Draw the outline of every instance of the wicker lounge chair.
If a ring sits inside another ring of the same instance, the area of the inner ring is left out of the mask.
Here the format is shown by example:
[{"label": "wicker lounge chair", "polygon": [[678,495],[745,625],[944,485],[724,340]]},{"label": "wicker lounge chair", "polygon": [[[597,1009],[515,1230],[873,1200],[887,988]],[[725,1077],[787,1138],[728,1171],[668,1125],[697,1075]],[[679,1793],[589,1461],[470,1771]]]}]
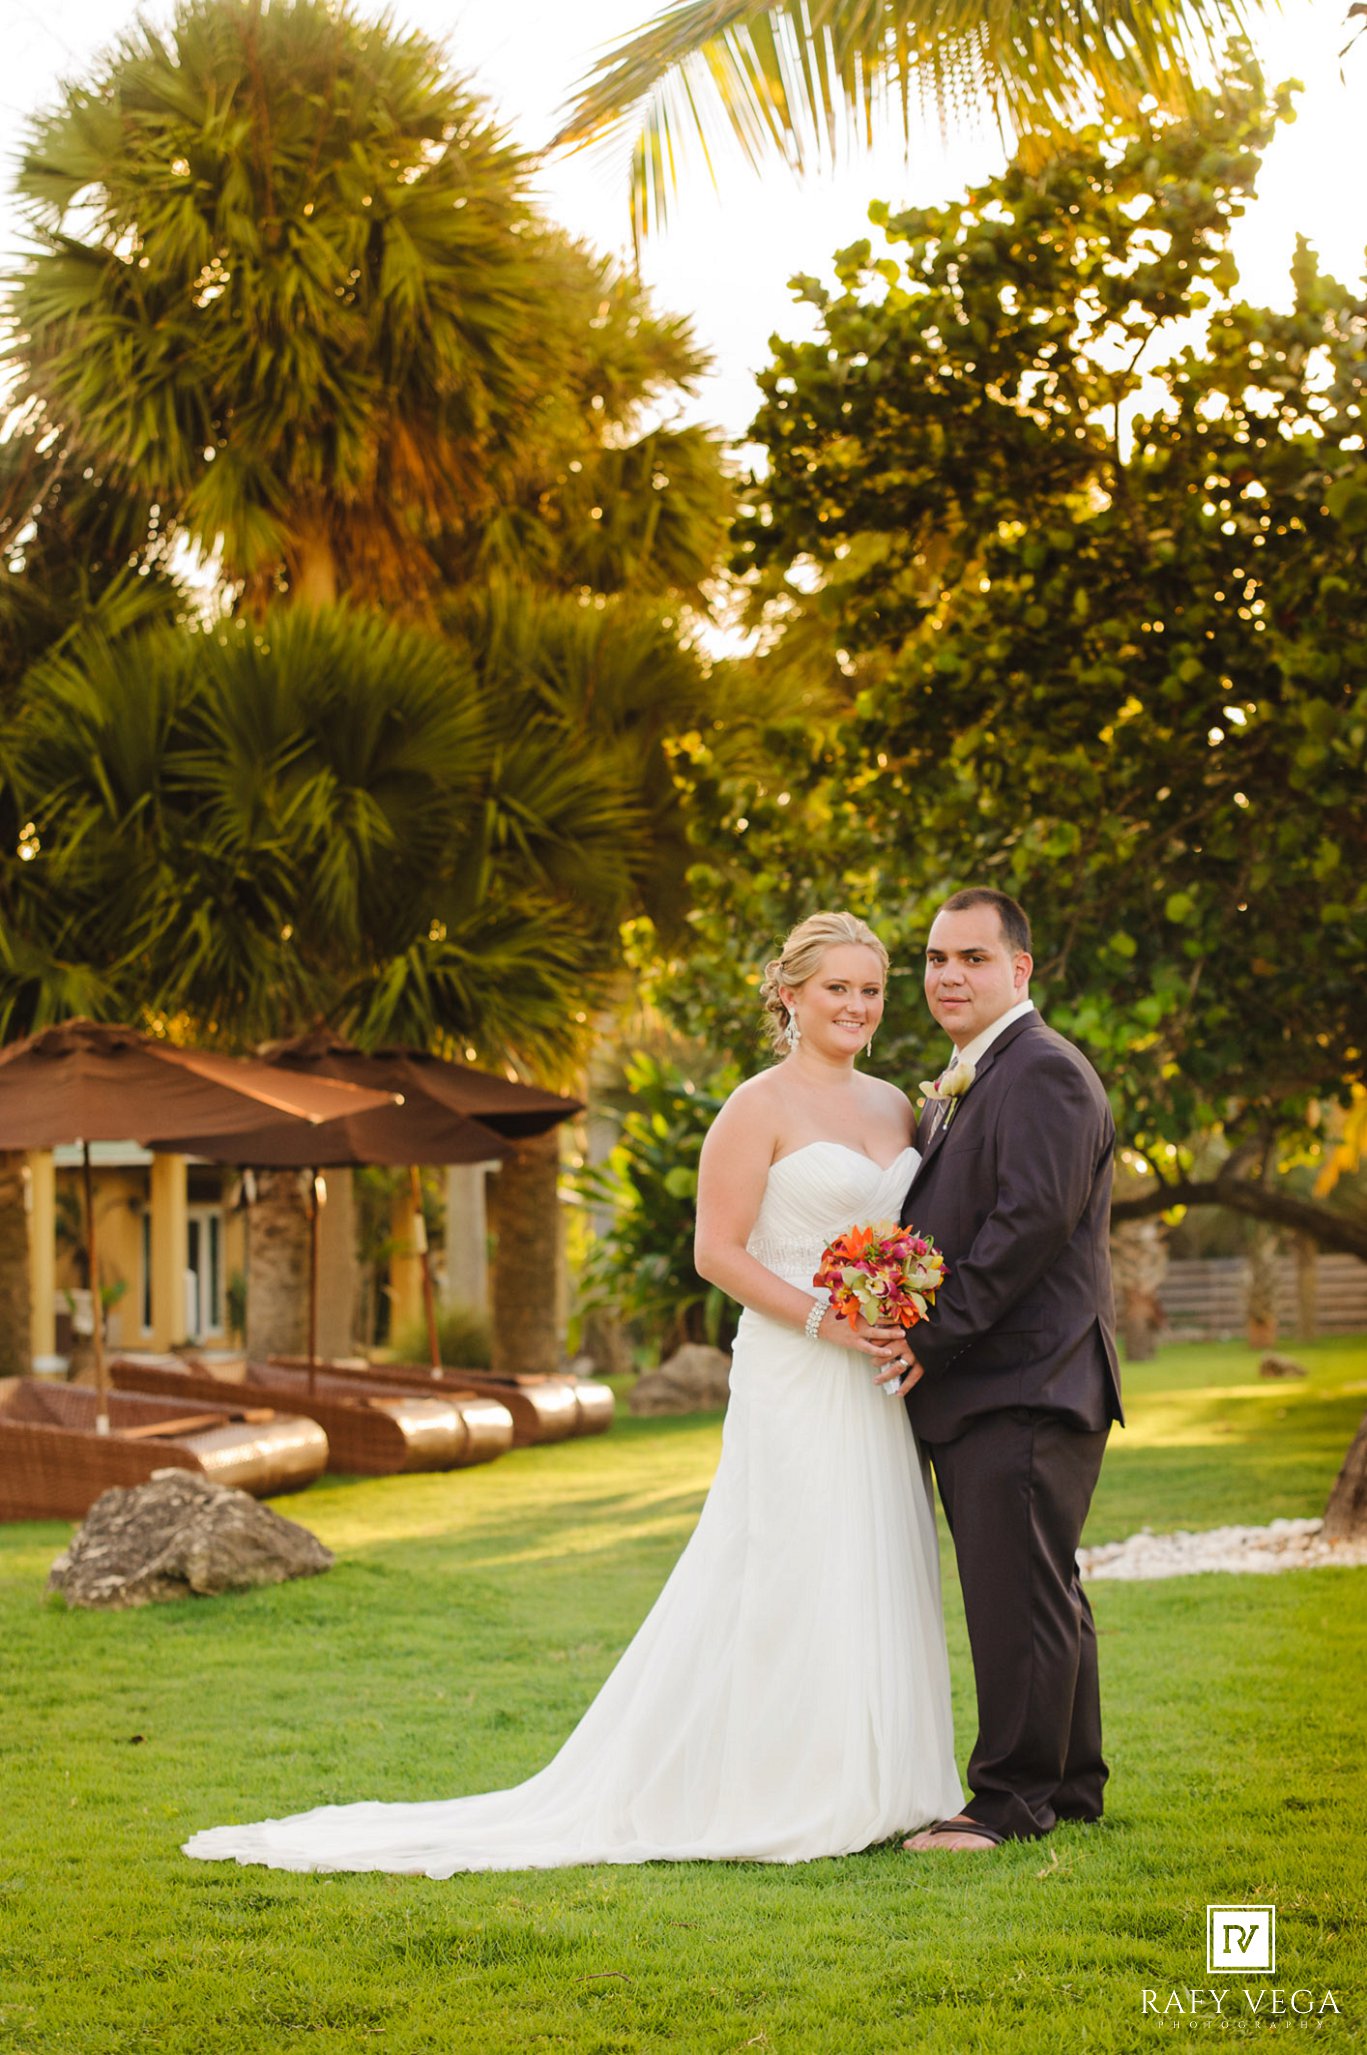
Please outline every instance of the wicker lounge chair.
[{"label": "wicker lounge chair", "polygon": [[308,1484],[324,1470],[328,1459],[327,1436],[313,1419],[252,1405],[220,1388],[214,1402],[178,1393],[172,1398],[110,1394],[108,1434],[95,1432],[98,1401],[96,1390],[21,1379],[0,1395],[0,1521],[82,1517],[106,1488],[144,1484],[157,1470],[179,1467],[263,1497]]},{"label": "wicker lounge chair", "polygon": [[307,1368],[273,1363],[242,1363],[240,1377],[224,1365],[216,1374],[195,1359],[122,1356],[110,1365],[115,1386],[208,1400],[228,1394],[238,1403],[288,1408],[316,1421],[327,1431],[330,1471],[366,1475],[448,1470],[493,1460],[514,1445],[513,1419],[507,1408],[486,1394],[427,1393],[417,1397],[379,1384],[368,1386],[332,1375],[325,1366],[316,1370],[311,1391]]},{"label": "wicker lounge chair", "polygon": [[[563,1374],[527,1374],[503,1378],[487,1372],[447,1367],[438,1372],[421,1363],[371,1365],[361,1358],[343,1358],[327,1363],[328,1372],[338,1377],[401,1388],[415,1393],[478,1394],[502,1403],[513,1415],[516,1445],[520,1447],[605,1432],[612,1425],[615,1399],[609,1386]],[[305,1362],[301,1358],[276,1358],[271,1361],[295,1367]]]},{"label": "wicker lounge chair", "polygon": [[[527,1373],[502,1378],[487,1372],[446,1366],[439,1375],[438,1388],[474,1389],[500,1399],[519,1422],[519,1441],[553,1441],[607,1432],[613,1422],[615,1401],[610,1387],[566,1374]],[[424,1380],[433,1381],[433,1372],[423,1364],[384,1365],[385,1376],[418,1388]]]}]

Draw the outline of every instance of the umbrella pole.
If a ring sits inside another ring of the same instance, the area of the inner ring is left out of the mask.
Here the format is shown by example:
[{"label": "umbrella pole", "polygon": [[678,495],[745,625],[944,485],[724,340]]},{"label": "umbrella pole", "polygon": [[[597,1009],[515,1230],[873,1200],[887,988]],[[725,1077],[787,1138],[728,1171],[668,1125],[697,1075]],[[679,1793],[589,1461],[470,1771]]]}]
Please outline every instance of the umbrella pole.
[{"label": "umbrella pole", "polygon": [[311,1397],[315,1394],[316,1382],[319,1284],[319,1217],[318,1174],[316,1170],[310,1173],[310,1256],[308,1342],[308,1390]]},{"label": "umbrella pole", "polygon": [[434,1377],[440,1375],[443,1366],[439,1338],[429,1251],[421,1200],[421,1180],[418,1166],[410,1164],[410,1183],[417,1245],[420,1257],[422,1286],[429,1351],[429,1363]]},{"label": "umbrella pole", "polygon": [[104,1347],[101,1294],[95,1224],[92,1169],[89,1142],[82,1140],[82,1164],[86,1230],[87,1263],[92,1304],[97,1403],[96,1412],[96,1434],[107,1435],[110,1431],[108,1404],[108,1378]]}]

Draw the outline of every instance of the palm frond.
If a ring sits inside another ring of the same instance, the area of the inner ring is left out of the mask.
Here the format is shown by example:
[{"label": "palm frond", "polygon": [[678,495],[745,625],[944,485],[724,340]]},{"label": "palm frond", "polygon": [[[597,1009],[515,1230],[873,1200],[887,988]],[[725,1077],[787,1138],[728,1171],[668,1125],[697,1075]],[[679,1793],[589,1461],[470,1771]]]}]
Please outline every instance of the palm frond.
[{"label": "palm frond", "polygon": [[776,156],[796,171],[839,157],[852,141],[869,141],[878,127],[891,122],[910,143],[917,123],[929,119],[943,126],[986,112],[1015,140],[1055,136],[1083,111],[1130,112],[1148,95],[1168,108],[1188,105],[1193,81],[1266,0],[679,0],[591,69],[570,107],[555,144],[618,143],[631,131],[631,208],[637,240],[668,221],[685,161],[699,155],[714,177],[718,152],[729,143],[755,169]]}]

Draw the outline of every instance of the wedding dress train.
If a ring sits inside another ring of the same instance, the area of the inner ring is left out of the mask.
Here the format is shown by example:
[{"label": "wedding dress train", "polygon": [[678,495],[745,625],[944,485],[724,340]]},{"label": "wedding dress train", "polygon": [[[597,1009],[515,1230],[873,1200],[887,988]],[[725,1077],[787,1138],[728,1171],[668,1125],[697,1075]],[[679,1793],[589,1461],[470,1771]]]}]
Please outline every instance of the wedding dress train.
[{"label": "wedding dress train", "polygon": [[[902,1405],[874,1386],[867,1358],[799,1335],[747,1309],[737,1335],[719,1468],[695,1530],[650,1614],[571,1736],[546,1768],[512,1790],[435,1801],[331,1805],[280,1820],[203,1830],[184,1845],[187,1855],[295,1870],[413,1872],[444,1879],[456,1872],[707,1858],[791,1862],[850,1853],[956,1812],[963,1800],[954,1760],[934,1521],[925,1470]],[[910,1149],[885,1169],[845,1144],[813,1142],[772,1166],[749,1248],[770,1269],[808,1288],[826,1241],[851,1223],[895,1214],[914,1165]]]}]

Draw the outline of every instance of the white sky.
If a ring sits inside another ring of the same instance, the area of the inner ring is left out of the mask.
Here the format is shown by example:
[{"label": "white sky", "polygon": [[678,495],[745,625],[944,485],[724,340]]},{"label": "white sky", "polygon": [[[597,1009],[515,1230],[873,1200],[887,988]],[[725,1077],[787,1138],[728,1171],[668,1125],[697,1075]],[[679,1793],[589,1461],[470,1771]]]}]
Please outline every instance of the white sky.
[{"label": "white sky", "polygon": [[[777,165],[759,179],[737,165],[717,197],[701,174],[682,195],[673,230],[647,247],[642,268],[662,307],[688,315],[717,366],[694,412],[739,436],[755,409],[754,371],[767,360],[769,335],[805,330],[807,310],[796,311],[785,282],[795,271],[826,272],[831,252],[867,233],[866,204],[877,196],[898,205],[933,204],[999,167],[1002,151],[993,134],[957,135],[946,149],[933,134],[916,143],[909,162],[892,142],[834,174],[797,183]],[[1286,304],[1288,266],[1297,229],[1310,235],[1330,270],[1360,280],[1367,218],[1362,202],[1367,116],[1367,37],[1340,62],[1348,0],[1287,0],[1257,38],[1269,78],[1299,77],[1305,84],[1298,122],[1278,139],[1265,162],[1260,198],[1236,233],[1244,293],[1271,304]],[[445,42],[456,68],[472,76],[522,143],[539,148],[554,130],[556,113],[597,52],[660,10],[665,0],[394,0],[395,16]],[[12,159],[27,116],[52,100],[63,77],[79,76],[137,10],[121,0],[0,0],[0,126],[3,132],[0,201],[0,263],[16,249],[21,231],[8,198]],[[630,247],[623,189],[601,161],[583,157],[548,164],[540,180],[550,211],[570,229],[609,251]],[[144,9],[156,19],[170,10],[159,0]]]}]

